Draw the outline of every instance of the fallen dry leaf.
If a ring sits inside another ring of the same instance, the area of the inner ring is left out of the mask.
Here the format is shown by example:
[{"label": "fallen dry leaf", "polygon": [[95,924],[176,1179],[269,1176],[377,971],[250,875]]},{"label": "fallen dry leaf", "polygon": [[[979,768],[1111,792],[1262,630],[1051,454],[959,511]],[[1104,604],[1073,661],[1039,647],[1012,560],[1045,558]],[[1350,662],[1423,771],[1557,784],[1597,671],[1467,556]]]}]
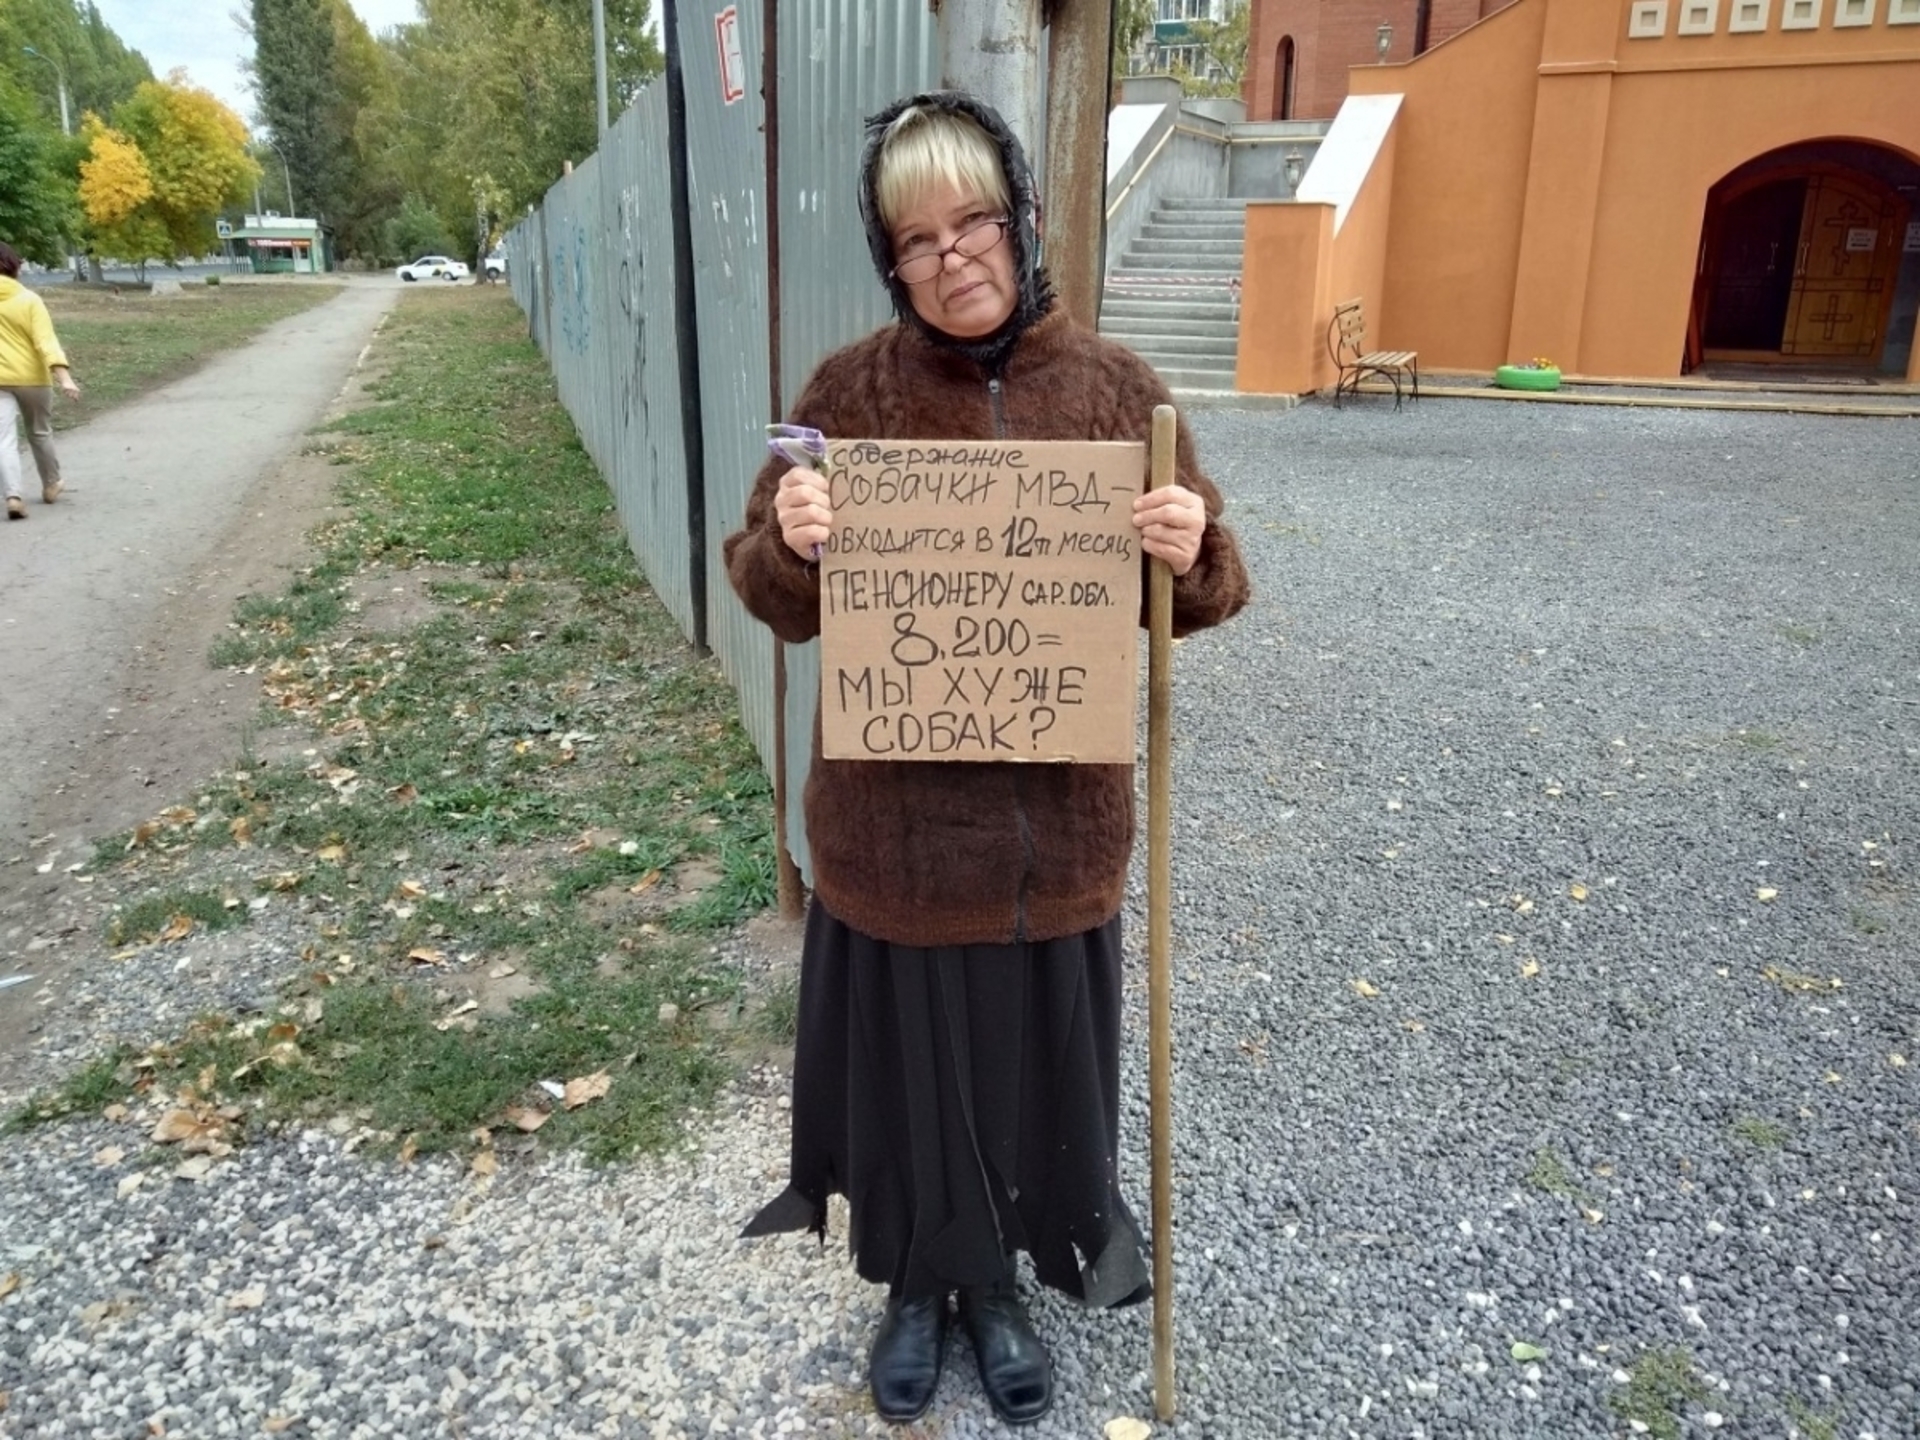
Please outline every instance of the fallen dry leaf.
[{"label": "fallen dry leaf", "polygon": [[197,1155],[183,1161],[175,1169],[173,1173],[178,1178],[195,1181],[203,1180],[210,1174],[216,1158],[210,1155]]},{"label": "fallen dry leaf", "polygon": [[22,1283],[22,1278],[18,1272],[10,1272],[0,1277],[0,1299],[19,1289]]},{"label": "fallen dry leaf", "polygon": [[538,1110],[530,1107],[511,1107],[505,1112],[507,1120],[523,1132],[531,1133],[538,1130],[550,1117],[551,1112]]},{"label": "fallen dry leaf", "polygon": [[1423,1033],[1426,1027],[1423,1021],[1416,1018],[1407,1018],[1402,1021],[1402,1027],[1409,1032],[1416,1034]]},{"label": "fallen dry leaf", "polygon": [[276,1414],[268,1417],[263,1423],[264,1430],[270,1434],[278,1434],[302,1423],[303,1416],[285,1416]]},{"label": "fallen dry leaf", "polygon": [[146,1172],[135,1172],[122,1178],[116,1188],[116,1197],[124,1200],[137,1191],[144,1182],[146,1177]]},{"label": "fallen dry leaf", "polygon": [[395,897],[404,900],[416,900],[424,898],[428,892],[422,883],[411,880],[403,880],[396,886]]},{"label": "fallen dry leaf", "polygon": [[508,963],[502,963],[489,970],[487,975],[491,979],[504,979],[517,973],[517,967]]},{"label": "fallen dry leaf", "polygon": [[438,966],[446,964],[446,957],[442,951],[428,947],[418,947],[408,952],[407,959],[417,964]]},{"label": "fallen dry leaf", "polygon": [[196,923],[192,917],[184,914],[175,914],[158,938],[163,942],[173,942],[184,938],[192,932]]},{"label": "fallen dry leaf", "polygon": [[630,894],[641,894],[657,885],[661,877],[661,873],[658,869],[654,869],[641,876],[629,889]]},{"label": "fallen dry leaf", "polygon": [[257,1309],[264,1305],[266,1298],[266,1288],[256,1286],[234,1293],[227,1298],[228,1309],[238,1310]]},{"label": "fallen dry leaf", "polygon": [[243,848],[250,846],[252,839],[252,829],[250,817],[242,816],[236,818],[230,822],[229,827],[230,833],[236,844]]},{"label": "fallen dry leaf", "polygon": [[1520,968],[1520,972],[1524,978],[1533,978],[1540,973],[1541,967],[1538,961],[1532,957],[1526,957]]},{"label": "fallen dry leaf", "polygon": [[347,848],[342,844],[335,843],[324,846],[314,852],[315,859],[323,863],[338,864],[344,861],[347,856]]},{"label": "fallen dry leaf", "polygon": [[418,791],[416,786],[409,782],[393,788],[389,792],[396,802],[404,805],[414,803],[418,798]]},{"label": "fallen dry leaf", "polygon": [[1534,901],[1522,894],[1516,894],[1509,898],[1509,905],[1518,913],[1524,914],[1531,913],[1534,908]]},{"label": "fallen dry leaf", "polygon": [[1575,882],[1569,886],[1569,896],[1577,902],[1584,903],[1589,897],[1589,890],[1585,885]]},{"label": "fallen dry leaf", "polygon": [[119,1146],[107,1146],[96,1152],[93,1158],[94,1163],[101,1168],[108,1168],[118,1165],[124,1158],[125,1151]]},{"label": "fallen dry leaf", "polygon": [[1502,945],[1512,945],[1515,941],[1515,936],[1505,933],[1495,935],[1496,942]]},{"label": "fallen dry leaf", "polygon": [[1352,989],[1363,998],[1376,998],[1380,993],[1379,989],[1364,979],[1354,979],[1349,982]]},{"label": "fallen dry leaf", "polygon": [[497,1157],[492,1149],[483,1149],[476,1154],[470,1164],[470,1173],[482,1178],[487,1178],[496,1174],[498,1169]]},{"label": "fallen dry leaf", "polygon": [[566,1082],[563,1098],[563,1106],[569,1110],[576,1109],[607,1094],[611,1085],[611,1075],[603,1070],[590,1075],[571,1079]]},{"label": "fallen dry leaf", "polygon": [[103,1112],[104,1118],[112,1122],[124,1120],[129,1114],[128,1108],[123,1104],[117,1102],[107,1106]]},{"label": "fallen dry leaf", "polygon": [[154,1142],[163,1144],[179,1142],[204,1136],[220,1129],[221,1123],[216,1118],[202,1115],[190,1110],[176,1108],[165,1112],[149,1136]]},{"label": "fallen dry leaf", "polygon": [[1769,903],[1777,898],[1778,890],[1773,887],[1758,887],[1755,892],[1755,899],[1762,903]]},{"label": "fallen dry leaf", "polygon": [[1892,1068],[1905,1068],[1908,1062],[1905,1056],[1898,1053],[1891,1053],[1888,1062]]},{"label": "fallen dry leaf", "polygon": [[398,1160],[403,1166],[410,1165],[416,1157],[418,1152],[418,1140],[416,1134],[408,1134],[398,1153]]},{"label": "fallen dry leaf", "polygon": [[469,998],[435,1022],[435,1029],[444,1032],[456,1027],[472,1029],[475,1023],[468,1019],[463,1027],[462,1020],[478,1009],[478,1002]]},{"label": "fallen dry leaf", "polygon": [[1150,1424],[1134,1417],[1118,1417],[1107,1422],[1103,1428],[1104,1440],[1146,1440],[1152,1433]]}]

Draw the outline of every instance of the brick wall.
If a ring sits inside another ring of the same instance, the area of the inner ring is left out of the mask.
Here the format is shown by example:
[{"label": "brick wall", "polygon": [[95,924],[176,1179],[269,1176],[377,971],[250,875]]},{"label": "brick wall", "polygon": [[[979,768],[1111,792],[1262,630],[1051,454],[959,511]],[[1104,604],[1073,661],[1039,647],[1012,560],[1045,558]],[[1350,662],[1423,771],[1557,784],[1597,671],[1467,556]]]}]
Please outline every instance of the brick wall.
[{"label": "brick wall", "polygon": [[[1281,41],[1290,37],[1294,44],[1295,81],[1292,119],[1329,119],[1346,99],[1349,67],[1377,62],[1377,30],[1384,21],[1393,28],[1388,63],[1412,60],[1419,0],[1252,0],[1254,8],[1250,30],[1248,76],[1243,92],[1250,120],[1278,119],[1279,86],[1278,60]],[[1428,43],[1430,48],[1515,0],[1429,0]]]}]

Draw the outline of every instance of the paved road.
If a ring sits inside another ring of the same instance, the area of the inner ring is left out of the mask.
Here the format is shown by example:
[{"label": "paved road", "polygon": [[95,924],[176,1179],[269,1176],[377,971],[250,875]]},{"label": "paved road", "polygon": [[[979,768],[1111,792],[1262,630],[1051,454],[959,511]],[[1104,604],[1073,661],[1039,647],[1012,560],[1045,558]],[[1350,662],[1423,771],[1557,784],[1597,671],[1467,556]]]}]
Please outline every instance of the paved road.
[{"label": "paved road", "polygon": [[9,599],[0,629],[0,732],[7,736],[13,762],[0,768],[0,859],[20,851],[39,794],[60,777],[68,756],[61,741],[95,724],[113,703],[143,630],[166,597],[181,590],[263,478],[272,474],[341,390],[377,324],[400,292],[385,279],[347,285],[339,297],[270,328],[253,344],[215,359],[198,372],[59,437],[67,492],[55,507],[42,506],[29,464],[29,520],[0,527]]}]

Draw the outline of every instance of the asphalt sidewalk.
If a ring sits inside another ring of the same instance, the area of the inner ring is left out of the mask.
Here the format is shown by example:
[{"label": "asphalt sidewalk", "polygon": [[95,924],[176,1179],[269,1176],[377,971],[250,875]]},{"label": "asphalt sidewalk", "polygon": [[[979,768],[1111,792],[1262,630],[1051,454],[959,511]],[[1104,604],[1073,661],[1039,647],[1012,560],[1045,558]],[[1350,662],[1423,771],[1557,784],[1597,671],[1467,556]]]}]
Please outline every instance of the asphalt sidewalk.
[{"label": "asphalt sidewalk", "polygon": [[[384,278],[348,282],[336,298],[271,327],[251,344],[215,358],[199,371],[57,438],[67,490],[54,506],[42,506],[28,460],[29,519],[0,528],[9,595],[0,630],[0,733],[8,737],[11,763],[0,767],[0,860],[10,860],[25,847],[46,793],[69,776],[75,743],[94,730],[134,723],[112,713],[127,682],[141,681],[143,639],[170,599],[191,590],[209,553],[340,392],[400,288]],[[75,355],[76,369],[85,384],[85,356]]]}]

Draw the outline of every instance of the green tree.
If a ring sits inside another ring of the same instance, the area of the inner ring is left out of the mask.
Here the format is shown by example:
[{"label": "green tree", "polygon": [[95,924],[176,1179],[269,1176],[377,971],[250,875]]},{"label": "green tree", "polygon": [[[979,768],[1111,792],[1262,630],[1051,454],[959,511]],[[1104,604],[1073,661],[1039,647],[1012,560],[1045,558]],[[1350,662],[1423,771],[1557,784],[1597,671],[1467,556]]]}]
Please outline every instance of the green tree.
[{"label": "green tree", "polygon": [[[136,51],[129,50],[90,2],[78,4],[73,0],[0,0],[0,74],[38,101],[38,109],[46,124],[57,133],[60,121],[58,94],[61,75],[66,79],[71,120],[76,130],[85,111],[105,114],[130,97],[139,84],[153,78],[148,62]],[[29,45],[45,60],[25,54]]]},{"label": "green tree", "polygon": [[430,253],[448,254],[456,249],[436,211],[419,195],[407,195],[393,216],[386,221],[382,247],[386,256],[394,258],[396,263]]},{"label": "green tree", "polygon": [[1225,18],[1219,21],[1193,21],[1188,24],[1189,34],[1219,73],[1213,76],[1197,75],[1184,67],[1175,67],[1185,93],[1198,96],[1237,97],[1242,94],[1250,35],[1250,0],[1228,0]]},{"label": "green tree", "polygon": [[[381,39],[393,85],[362,110],[357,131],[370,187],[392,196],[418,195],[437,212],[447,233],[472,237],[476,252],[482,229],[538,200],[568,160],[584,159],[597,145],[590,0],[421,0],[422,20]],[[610,96],[614,111],[623,111],[640,88],[663,68],[657,47],[645,29],[650,0],[606,0]]]},{"label": "green tree", "polygon": [[1112,72],[1116,81],[1129,73],[1131,59],[1142,47],[1153,32],[1155,20],[1154,0],[1115,0],[1113,31]]},{"label": "green tree", "polygon": [[58,139],[37,118],[33,102],[10,85],[0,81],[0,235],[27,258],[48,265],[61,264],[75,229],[76,186],[65,172]]},{"label": "green tree", "polygon": [[340,95],[336,65],[336,31],[330,0],[252,0],[253,70],[260,122],[272,137],[290,172],[298,201],[322,219],[331,219],[339,208],[350,169],[351,125],[340,128]]}]

